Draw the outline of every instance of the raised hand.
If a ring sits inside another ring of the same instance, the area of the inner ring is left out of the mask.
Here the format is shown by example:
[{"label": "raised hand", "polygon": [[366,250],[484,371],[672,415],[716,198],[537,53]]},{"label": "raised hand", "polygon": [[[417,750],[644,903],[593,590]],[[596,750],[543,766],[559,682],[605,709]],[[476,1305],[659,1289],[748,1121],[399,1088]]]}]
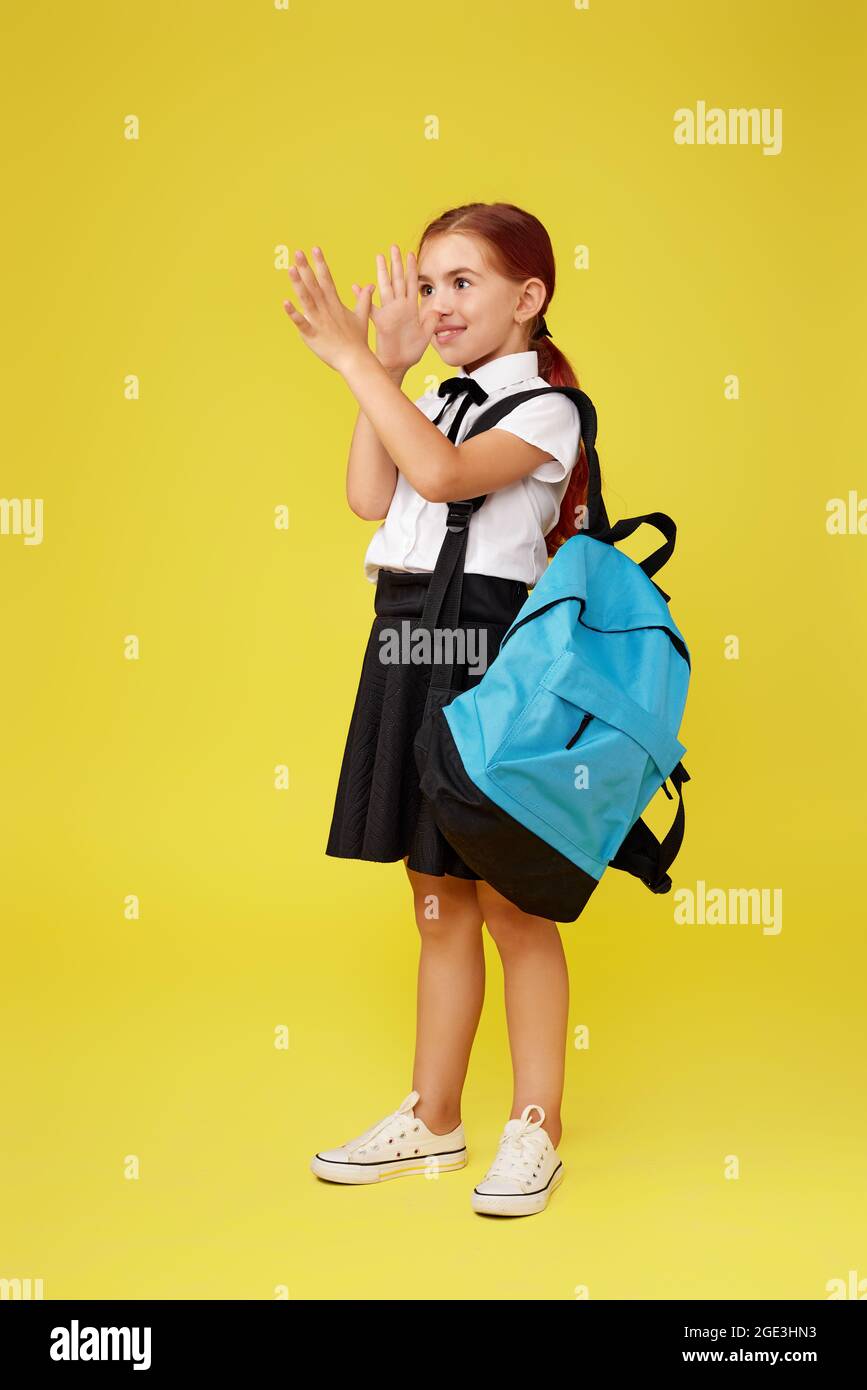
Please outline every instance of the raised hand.
[{"label": "raised hand", "polygon": [[[380,307],[371,304],[370,311],[376,331],[376,356],[389,371],[405,370],[420,360],[429,344],[437,322],[436,310],[422,310],[418,295],[418,274],[415,254],[411,250],[407,254],[406,274],[399,246],[392,244],[390,273],[383,254],[377,254],[377,277],[380,294]],[[354,293],[360,294],[359,287],[353,283]]]},{"label": "raised hand", "polygon": [[299,312],[289,300],[284,301],[284,309],[295,324],[307,346],[328,365],[339,371],[352,354],[362,348],[367,349],[368,323],[374,286],[352,287],[356,294],[356,305],[352,310],[340,300],[324,255],[319,247],[313,247],[316,274],[301,250],[295,252],[295,265],[289,267],[289,274],[304,312]]}]

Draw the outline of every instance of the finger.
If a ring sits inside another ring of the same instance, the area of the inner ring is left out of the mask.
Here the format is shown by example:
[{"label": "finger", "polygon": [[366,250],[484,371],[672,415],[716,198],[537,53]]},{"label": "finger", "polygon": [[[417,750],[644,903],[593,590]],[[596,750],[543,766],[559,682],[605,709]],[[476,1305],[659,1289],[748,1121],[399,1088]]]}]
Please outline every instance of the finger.
[{"label": "finger", "polygon": [[303,279],[298,268],[292,264],[288,269],[292,287],[304,310],[311,318],[317,314],[316,304]]},{"label": "finger", "polygon": [[372,297],[375,285],[371,284],[362,289],[356,285],[352,285],[356,295],[356,303],[354,311],[361,320],[366,320],[370,315]]},{"label": "finger", "polygon": [[377,253],[376,259],[377,265],[377,278],[380,294],[380,305],[393,301],[394,295],[386,264],[385,258],[381,253]]},{"label": "finger", "polygon": [[315,309],[323,307],[324,299],[321,288],[303,250],[295,250],[295,264],[289,268],[300,300],[305,309],[309,314],[311,308]]},{"label": "finger", "polygon": [[420,328],[427,341],[430,341],[437,325],[439,317],[438,312],[434,309],[420,313]]},{"label": "finger", "polygon": [[404,298],[406,293],[403,265],[400,249],[395,243],[391,247],[391,256],[392,282],[396,298]]},{"label": "finger", "polygon": [[407,296],[413,303],[418,303],[418,268],[415,253],[411,251],[407,251],[407,271],[406,290]]},{"label": "finger", "polygon": [[305,333],[310,330],[311,326],[306,318],[292,305],[291,301],[283,301],[283,308],[302,333]]},{"label": "finger", "polygon": [[341,301],[330,271],[321,248],[314,245],[313,250],[316,272],[324,299],[334,308],[341,306]]}]

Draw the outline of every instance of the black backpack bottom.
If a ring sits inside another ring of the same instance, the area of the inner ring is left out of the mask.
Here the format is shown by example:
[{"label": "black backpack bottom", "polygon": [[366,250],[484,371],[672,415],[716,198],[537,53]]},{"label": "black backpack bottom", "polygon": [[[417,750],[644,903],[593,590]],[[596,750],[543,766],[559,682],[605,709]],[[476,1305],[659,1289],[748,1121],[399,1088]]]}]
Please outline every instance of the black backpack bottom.
[{"label": "black backpack bottom", "polygon": [[599,882],[501,809],[474,784],[466,772],[442,707],[423,720],[413,746],[422,794],[430,801],[438,828],[467,865],[485,881],[524,912],[558,922],[576,921]]}]

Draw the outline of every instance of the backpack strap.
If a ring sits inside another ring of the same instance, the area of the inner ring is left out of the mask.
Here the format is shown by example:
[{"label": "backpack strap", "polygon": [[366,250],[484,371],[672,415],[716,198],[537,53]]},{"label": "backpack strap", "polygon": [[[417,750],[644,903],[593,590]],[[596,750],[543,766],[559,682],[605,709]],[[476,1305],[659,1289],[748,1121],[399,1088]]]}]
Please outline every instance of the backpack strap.
[{"label": "backpack strap", "polygon": [[[670,558],[674,550],[676,534],[676,525],[670,516],[660,512],[655,512],[632,518],[618,520],[610,530],[608,536],[602,538],[614,543],[633,533],[641,524],[646,523],[653,525],[666,537],[665,543],[640,563],[640,567],[650,579]],[[668,601],[669,595],[662,595]]]},{"label": "backpack strap", "polygon": [[[433,633],[434,629],[456,630],[459,622],[465,559],[468,541],[468,527],[470,518],[486,499],[483,497],[448,503],[446,535],[440,548],[428,588],[422,613],[417,626]],[[454,666],[446,662],[433,665],[423,718],[450,701]]]},{"label": "backpack strap", "polygon": [[[611,866],[628,872],[639,878],[654,893],[670,892],[672,883],[668,870],[679,852],[683,839],[685,827],[685,815],[682,791],[683,783],[692,779],[681,762],[670,772],[670,779],[677,792],[679,805],[672,825],[661,843],[641,818],[634,823],[616,854],[610,861]],[[664,781],[661,785],[668,799],[673,799]]]},{"label": "backpack strap", "polygon": [[555,391],[569,397],[578,409],[581,423],[581,434],[588,462],[588,534],[604,540],[611,528],[601,494],[601,476],[597,451],[595,445],[597,430],[597,416],[592,401],[584,392],[577,388],[550,386],[513,393],[482,411],[468,431],[463,442],[497,425],[500,420],[525,401]]},{"label": "backpack strap", "polygon": [[596,445],[597,415],[590,398],[578,388],[562,386],[549,386],[512,394],[481,412],[465,436],[465,441],[477,433],[490,428],[523,401],[551,391],[566,395],[578,408],[581,421],[581,434],[588,463],[588,524],[584,531],[591,537],[613,544],[630,535],[644,522],[654,526],[665,536],[665,543],[640,563],[640,567],[666,602],[671,598],[651,577],[670,559],[675,547],[676,525],[667,514],[657,512],[620,520],[612,526],[609,522],[601,494],[601,475]]},{"label": "backpack strap", "polygon": [[[486,494],[448,503],[446,530],[430,580],[418,627],[433,632],[437,628],[455,630],[459,622],[464,569],[470,519],[486,500]],[[448,663],[433,665],[423,718],[450,701],[454,667]],[[465,412],[472,400],[468,394],[451,424],[447,436],[455,444]]]},{"label": "backpack strap", "polygon": [[[452,629],[458,627],[464,567],[468,538],[468,527],[472,516],[486,500],[486,495],[449,503],[445,536],[436,560],[418,627],[432,632],[435,628]],[[606,532],[610,529],[601,496],[601,479],[594,445],[597,425],[595,409],[586,393],[570,388],[541,387],[513,393],[481,412],[464,437],[464,441],[491,428],[524,401],[552,390],[562,390],[573,398],[581,416],[581,430],[587,456],[591,459],[588,492],[588,509],[593,525]],[[425,719],[436,708],[449,703],[454,669],[445,663],[433,666],[424,715]],[[450,426],[447,437],[455,444],[465,411],[470,403],[469,395]]]},{"label": "backpack strap", "polygon": [[[470,519],[487,498],[483,496],[449,503],[446,532],[431,578],[419,626],[432,632],[434,628],[453,629],[458,626],[464,566]],[[597,429],[596,411],[590,398],[578,388],[545,386],[512,393],[481,412],[468,430],[462,442],[492,428],[503,418],[525,401],[555,390],[572,398],[580,414],[581,434],[588,462],[588,534],[603,540],[608,540],[612,530],[601,495],[601,476],[595,444]],[[424,715],[425,719],[435,709],[447,704],[451,697],[453,669],[447,664],[433,666]],[[448,437],[455,442],[463,412],[459,412],[449,430]]]}]

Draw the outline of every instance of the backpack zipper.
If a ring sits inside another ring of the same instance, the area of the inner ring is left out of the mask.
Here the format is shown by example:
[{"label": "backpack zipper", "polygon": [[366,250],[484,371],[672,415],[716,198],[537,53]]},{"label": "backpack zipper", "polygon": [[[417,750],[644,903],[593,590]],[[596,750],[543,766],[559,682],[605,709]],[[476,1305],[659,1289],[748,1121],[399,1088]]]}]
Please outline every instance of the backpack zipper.
[{"label": "backpack zipper", "polygon": [[583,717],[580,725],[578,729],[565,746],[568,749],[572,747],[586,727],[587,725],[594,716],[587,712]]}]

